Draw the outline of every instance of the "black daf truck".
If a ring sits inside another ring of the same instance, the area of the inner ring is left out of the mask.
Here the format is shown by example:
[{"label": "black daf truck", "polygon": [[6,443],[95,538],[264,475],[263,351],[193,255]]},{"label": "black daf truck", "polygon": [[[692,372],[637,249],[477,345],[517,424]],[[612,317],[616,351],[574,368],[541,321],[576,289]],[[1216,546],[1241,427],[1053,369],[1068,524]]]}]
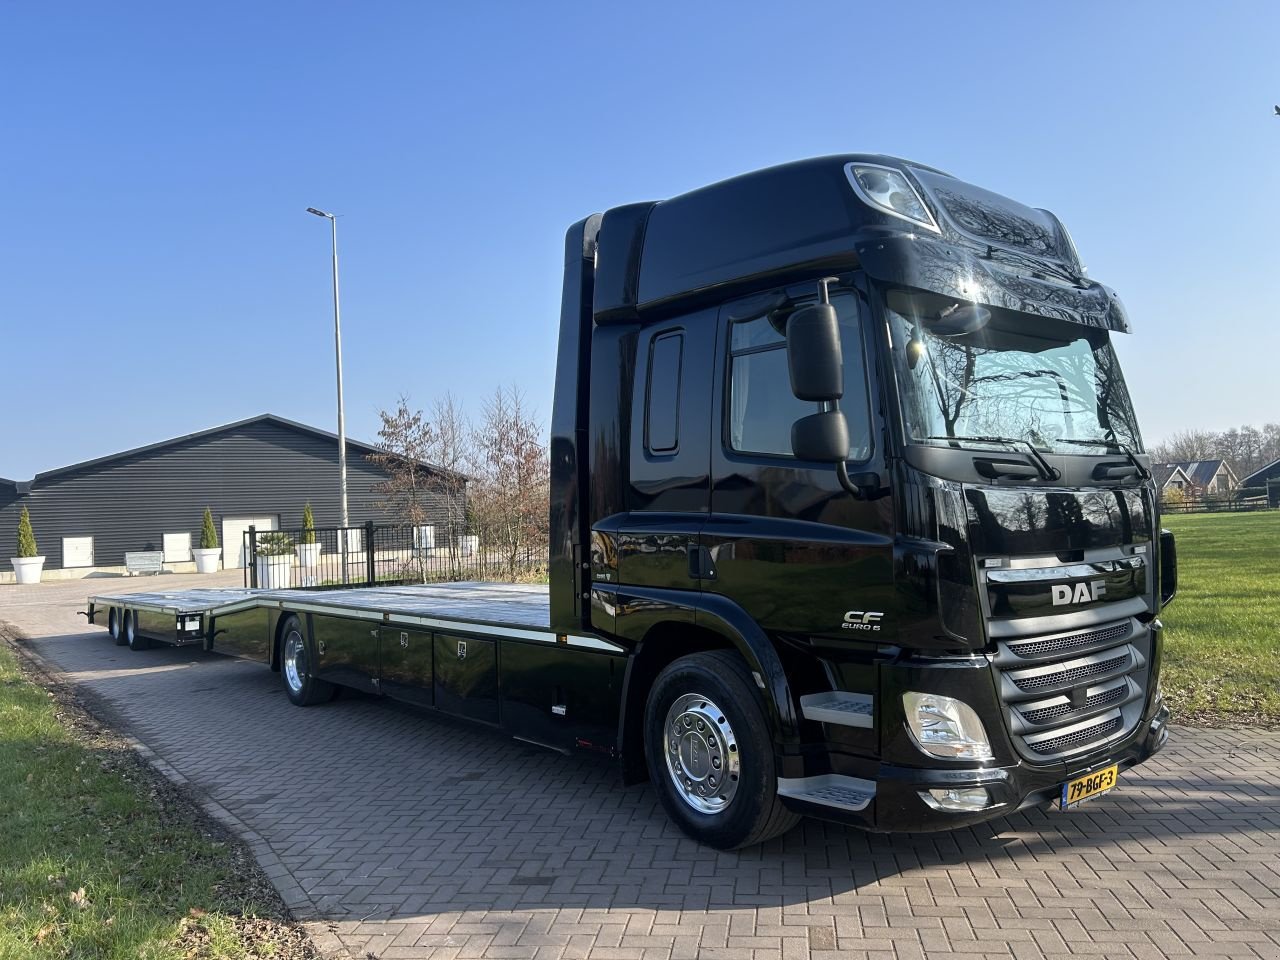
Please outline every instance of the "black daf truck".
[{"label": "black daf truck", "polygon": [[632,204],[586,218],[568,230],[552,431],[550,591],[477,585],[314,592],[292,590],[91,598],[123,643],[150,623],[157,639],[201,640],[210,649],[260,659],[279,669],[295,703],[324,700],[339,683],[479,720],[557,749],[584,749],[619,759],[628,782],[650,779],[671,816],[689,835],[719,848],[752,844],[788,829],[802,813],[886,831],[945,830],[1051,802],[1065,809],[1104,793],[1165,743],[1167,712],[1160,698],[1161,610],[1177,586],[1173,539],[1159,528],[1157,495],[1111,337],[1130,328],[1118,296],[1089,278],[1059,218],[918,164],[883,156],[845,154],[755,172],[664,201]]}]

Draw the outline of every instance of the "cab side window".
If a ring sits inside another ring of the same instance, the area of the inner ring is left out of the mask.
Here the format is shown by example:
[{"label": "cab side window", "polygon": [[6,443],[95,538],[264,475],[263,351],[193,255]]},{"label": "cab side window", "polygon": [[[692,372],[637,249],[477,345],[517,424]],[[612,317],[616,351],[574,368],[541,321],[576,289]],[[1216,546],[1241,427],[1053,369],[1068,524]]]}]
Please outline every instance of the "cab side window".
[{"label": "cab side window", "polygon": [[[791,425],[797,420],[818,410],[816,404],[799,400],[791,393],[784,332],[773,326],[768,316],[732,325],[730,339],[728,423],[728,446],[736,452],[792,458]],[[853,296],[833,296],[841,331],[845,393],[840,405],[849,423],[851,461],[864,461],[871,456],[870,414],[865,363],[857,301]]]},{"label": "cab side window", "polygon": [[673,331],[656,336],[651,343],[646,394],[645,442],[647,452],[657,454],[672,454],[678,449],[679,405],[683,348],[683,331]]}]

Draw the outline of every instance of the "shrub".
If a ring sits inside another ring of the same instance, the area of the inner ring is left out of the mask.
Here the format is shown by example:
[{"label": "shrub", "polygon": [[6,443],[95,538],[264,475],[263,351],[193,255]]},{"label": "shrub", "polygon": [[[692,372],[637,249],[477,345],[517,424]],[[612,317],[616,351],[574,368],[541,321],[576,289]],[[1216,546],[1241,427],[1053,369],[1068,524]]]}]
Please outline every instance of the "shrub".
[{"label": "shrub", "polygon": [[24,506],[19,519],[17,537],[17,558],[31,558],[39,556],[38,548],[31,523],[28,509]]},{"label": "shrub", "polygon": [[210,509],[207,506],[204,511],[200,539],[200,545],[201,549],[215,549],[219,548],[219,540]]},{"label": "shrub", "polygon": [[294,542],[286,533],[279,531],[274,531],[258,535],[256,551],[258,556],[280,556],[290,554],[294,551]]},{"label": "shrub", "polygon": [[316,544],[316,539],[314,518],[312,508],[309,502],[304,505],[302,525],[303,527],[301,541],[304,545]]}]

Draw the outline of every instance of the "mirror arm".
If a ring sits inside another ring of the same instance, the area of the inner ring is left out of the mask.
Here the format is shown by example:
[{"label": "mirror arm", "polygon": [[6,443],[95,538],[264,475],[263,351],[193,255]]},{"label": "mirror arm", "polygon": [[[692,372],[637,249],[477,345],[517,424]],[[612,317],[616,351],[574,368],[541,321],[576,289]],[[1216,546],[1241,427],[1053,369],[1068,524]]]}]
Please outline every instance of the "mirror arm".
[{"label": "mirror arm", "polygon": [[846,460],[837,461],[836,467],[837,477],[842,487],[857,499],[864,500],[873,500],[881,496],[882,486],[880,475],[878,471],[869,471],[850,476]]}]

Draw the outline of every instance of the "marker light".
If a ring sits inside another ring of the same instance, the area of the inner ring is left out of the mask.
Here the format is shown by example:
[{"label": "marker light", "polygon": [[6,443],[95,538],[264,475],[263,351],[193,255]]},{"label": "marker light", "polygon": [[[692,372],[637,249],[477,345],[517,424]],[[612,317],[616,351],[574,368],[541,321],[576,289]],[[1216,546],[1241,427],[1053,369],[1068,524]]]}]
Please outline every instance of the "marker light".
[{"label": "marker light", "polygon": [[867,204],[890,214],[907,220],[935,232],[941,232],[921,197],[902,172],[892,168],[873,164],[850,163],[845,166],[846,175],[857,194]]},{"label": "marker light", "polygon": [[918,747],[926,754],[940,758],[981,761],[993,759],[993,753],[983,726],[975,711],[964,702],[941,695],[915,692],[907,692],[902,696],[909,730]]}]

